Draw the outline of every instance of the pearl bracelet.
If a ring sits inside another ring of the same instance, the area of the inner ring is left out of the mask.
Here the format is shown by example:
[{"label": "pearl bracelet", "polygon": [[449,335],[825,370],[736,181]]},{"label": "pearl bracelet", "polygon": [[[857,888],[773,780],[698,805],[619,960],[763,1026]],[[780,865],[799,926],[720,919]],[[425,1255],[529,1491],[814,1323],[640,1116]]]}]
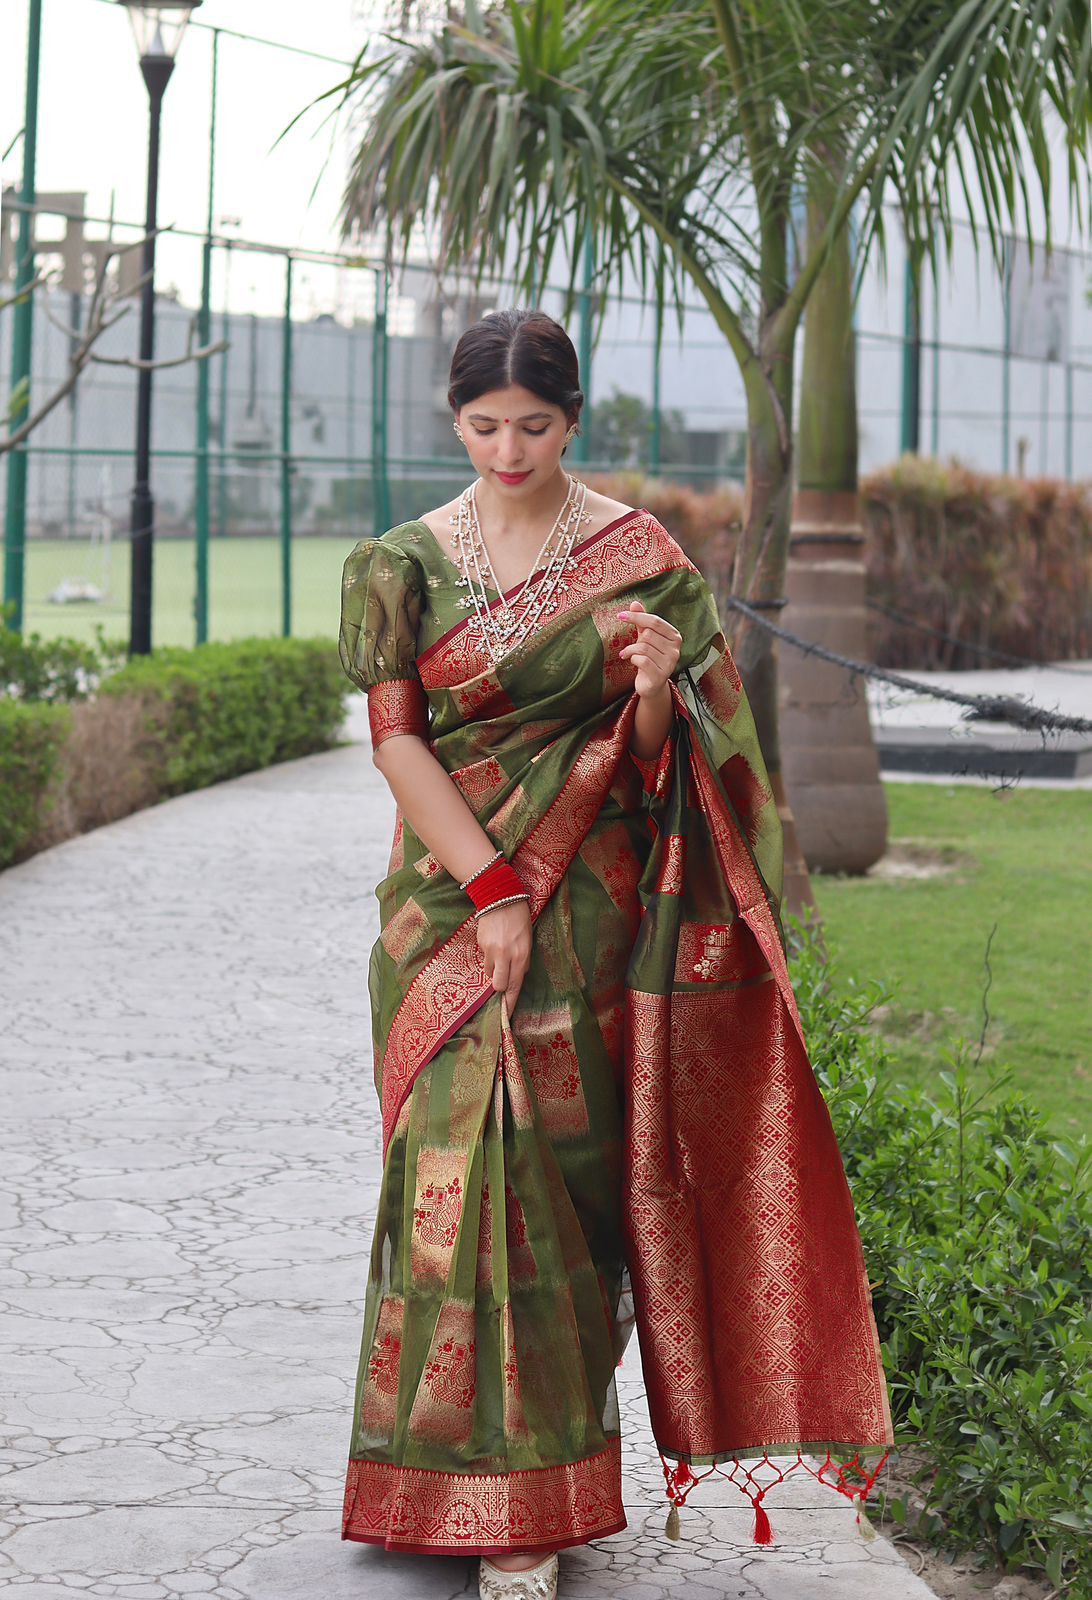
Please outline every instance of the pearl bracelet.
[{"label": "pearl bracelet", "polygon": [[475,911],[472,915],[475,921],[486,912],[498,907],[522,901],[529,901],[530,897],[527,892],[506,897],[493,902],[487,906]]},{"label": "pearl bracelet", "polygon": [[465,891],[470,883],[474,882],[478,878],[491,866],[495,864],[503,855],[503,851],[498,848],[493,856],[466,879],[461,882],[459,886],[461,890]]}]

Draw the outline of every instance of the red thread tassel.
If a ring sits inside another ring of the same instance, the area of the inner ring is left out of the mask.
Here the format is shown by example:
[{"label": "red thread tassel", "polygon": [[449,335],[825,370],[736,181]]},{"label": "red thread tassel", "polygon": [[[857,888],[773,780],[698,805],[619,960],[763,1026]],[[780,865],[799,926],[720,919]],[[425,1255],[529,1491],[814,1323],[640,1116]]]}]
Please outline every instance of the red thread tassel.
[{"label": "red thread tassel", "polygon": [[754,1542],[761,1545],[770,1545],[774,1542],[772,1529],[767,1514],[757,1497],[753,1502],[755,1506],[756,1517],[755,1521]]},{"label": "red thread tassel", "polygon": [[693,1481],[693,1474],[688,1464],[684,1461],[680,1461],[677,1466],[675,1472],[675,1479],[676,1485],[681,1485]]}]

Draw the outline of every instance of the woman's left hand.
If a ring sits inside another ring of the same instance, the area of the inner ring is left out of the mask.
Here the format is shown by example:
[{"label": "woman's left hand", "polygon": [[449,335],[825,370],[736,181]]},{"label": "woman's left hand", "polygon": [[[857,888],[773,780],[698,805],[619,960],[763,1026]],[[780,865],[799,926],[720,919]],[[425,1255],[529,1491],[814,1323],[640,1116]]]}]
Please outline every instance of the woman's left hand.
[{"label": "woman's left hand", "polygon": [[665,619],[647,610],[639,600],[633,600],[626,610],[616,613],[620,618],[632,621],[637,630],[637,639],[619,650],[620,657],[629,658],[637,670],[634,685],[635,692],[641,697],[658,695],[665,687],[680,659],[682,634]]}]

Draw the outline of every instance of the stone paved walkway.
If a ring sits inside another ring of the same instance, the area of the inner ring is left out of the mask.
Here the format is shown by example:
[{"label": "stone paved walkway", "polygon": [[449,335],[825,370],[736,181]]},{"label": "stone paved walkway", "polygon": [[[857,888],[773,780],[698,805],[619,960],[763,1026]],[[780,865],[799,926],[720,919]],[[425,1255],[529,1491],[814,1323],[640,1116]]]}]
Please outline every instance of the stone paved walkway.
[{"label": "stone paved walkway", "polygon": [[[0,1585],[29,1596],[97,1595],[136,1600],[208,1595],[220,1600],[351,1600],[476,1595],[474,1561],[390,1554],[337,1537],[372,1215],[380,1174],[380,1129],[372,1082],[365,962],[376,932],[374,884],[385,871],[394,808],[364,742],[171,801],[68,843],[0,875],[0,964],[4,1149],[0,1170],[3,1409]],[[620,1373],[629,1530],[562,1555],[563,1600],[665,1600],[682,1592],[759,1600],[926,1600],[931,1593],[882,1537],[866,1544],[856,1531],[853,1506],[802,1474],[766,1497],[777,1545],[752,1547],[753,1510],[730,1485],[705,1486],[683,1513],[680,1543],[663,1537],[666,1503],[648,1427],[635,1342]]]}]

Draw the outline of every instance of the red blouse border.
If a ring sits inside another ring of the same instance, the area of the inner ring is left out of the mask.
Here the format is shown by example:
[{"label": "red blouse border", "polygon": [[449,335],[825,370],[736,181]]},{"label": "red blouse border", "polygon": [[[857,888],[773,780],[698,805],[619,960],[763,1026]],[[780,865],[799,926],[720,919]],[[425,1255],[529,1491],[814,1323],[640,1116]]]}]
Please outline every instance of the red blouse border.
[{"label": "red blouse border", "polygon": [[[583,554],[598,541],[632,518],[653,515],[645,508],[634,508],[572,547],[572,555]],[[425,661],[465,627],[469,620],[469,616],[451,628],[418,656],[418,662]],[[511,587],[488,605],[490,611],[507,601],[523,587],[522,582]],[[437,540],[437,548],[444,554]],[[535,568],[536,573],[545,569]],[[436,540],[430,528],[429,534]]]}]

